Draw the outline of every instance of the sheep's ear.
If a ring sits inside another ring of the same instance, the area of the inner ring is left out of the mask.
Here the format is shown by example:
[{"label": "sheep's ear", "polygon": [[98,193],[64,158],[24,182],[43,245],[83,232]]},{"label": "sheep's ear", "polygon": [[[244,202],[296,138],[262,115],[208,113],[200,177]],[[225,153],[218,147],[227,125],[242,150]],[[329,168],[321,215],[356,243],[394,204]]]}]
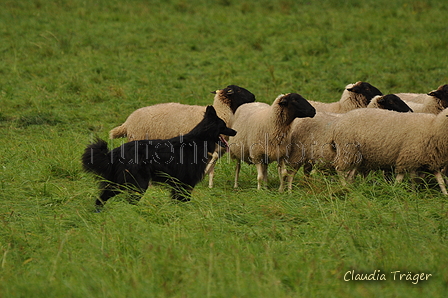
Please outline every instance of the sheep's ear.
[{"label": "sheep's ear", "polygon": [[288,105],[288,101],[284,99],[281,99],[278,104],[281,106],[287,106]]},{"label": "sheep's ear", "polygon": [[430,92],[426,95],[433,96],[437,96],[437,95],[436,91],[432,91]]},{"label": "sheep's ear", "polygon": [[216,94],[218,90],[214,91],[210,92],[213,94]]}]

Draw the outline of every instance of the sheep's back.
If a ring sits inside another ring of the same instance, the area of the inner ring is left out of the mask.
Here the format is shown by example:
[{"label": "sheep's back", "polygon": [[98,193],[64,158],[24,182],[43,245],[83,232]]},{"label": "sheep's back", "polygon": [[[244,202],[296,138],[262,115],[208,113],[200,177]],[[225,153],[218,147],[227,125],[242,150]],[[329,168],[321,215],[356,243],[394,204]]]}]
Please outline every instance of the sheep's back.
[{"label": "sheep's back", "polygon": [[337,156],[335,160],[335,166],[341,170],[347,170],[352,168],[356,165],[360,165],[367,169],[374,169],[387,168],[393,166],[409,168],[421,162],[422,157],[421,153],[426,145],[425,140],[427,139],[428,129],[435,118],[433,114],[427,114],[399,113],[392,111],[372,109],[360,109],[344,114],[334,127],[333,138],[337,148]]},{"label": "sheep's back", "polygon": [[128,140],[155,139],[166,139],[178,136],[178,135],[185,134],[192,130],[203,118],[206,107],[194,105],[186,105],[178,103],[164,103],[141,108],[133,112],[127,119],[123,125],[126,125]]},{"label": "sheep's back", "polygon": [[422,102],[421,100],[423,99],[420,97],[427,94],[421,93],[396,93],[397,96],[404,101],[418,102]]},{"label": "sheep's back", "polygon": [[335,102],[327,103],[316,101],[310,101],[309,99],[309,103],[315,108],[317,112],[323,112],[338,113],[339,111],[339,102]]}]

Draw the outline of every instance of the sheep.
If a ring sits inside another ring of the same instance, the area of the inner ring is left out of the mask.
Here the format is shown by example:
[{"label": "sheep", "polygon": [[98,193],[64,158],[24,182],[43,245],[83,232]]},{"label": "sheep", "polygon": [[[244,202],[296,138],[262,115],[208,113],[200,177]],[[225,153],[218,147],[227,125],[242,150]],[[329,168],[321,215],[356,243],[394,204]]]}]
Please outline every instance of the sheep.
[{"label": "sheep", "polygon": [[433,92],[436,92],[438,98],[442,97],[446,98],[448,93],[448,84],[447,84],[439,86],[436,90],[434,90],[428,93],[397,93],[395,94],[403,100],[406,101],[410,101],[419,103],[423,103],[426,96]]},{"label": "sheep", "polygon": [[[281,166],[279,172],[280,186],[279,191],[283,191],[286,178],[288,181],[288,189],[292,191],[292,184],[295,175],[302,165],[304,165],[304,174],[308,177],[314,165],[320,168],[332,168],[332,162],[336,155],[336,150],[332,138],[332,131],[331,129],[343,114],[317,112],[314,118],[295,119],[291,127],[290,134],[290,140],[287,149],[287,155],[284,162]],[[403,101],[393,94],[389,94],[382,96],[375,96],[367,107],[370,108],[377,108],[397,111],[398,112],[413,112]]]},{"label": "sheep", "polygon": [[[111,130],[109,134],[110,138],[113,139],[127,136],[128,141],[148,139],[167,139],[188,133],[194,127],[202,120],[206,107],[195,105],[188,105],[177,103],[163,103],[141,108],[131,113],[123,124]],[[215,94],[213,104],[219,118],[223,119],[228,127],[230,127],[235,112],[241,105],[255,101],[255,96],[251,92],[244,88],[234,85],[230,85],[225,88],[212,92]],[[209,188],[213,187],[214,169],[214,165],[220,154],[219,146],[212,156],[206,171],[209,175]]]},{"label": "sheep", "polygon": [[377,88],[366,82],[359,82],[347,85],[342,95],[340,100],[338,102],[326,103],[315,101],[309,101],[315,107],[316,111],[320,112],[341,113],[345,113],[351,110],[359,108],[365,108],[370,102],[373,97],[377,95],[383,95]]},{"label": "sheep", "polygon": [[359,169],[366,170],[375,170],[380,169],[387,170],[394,169],[396,174],[396,181],[401,183],[407,170],[413,176],[418,169],[424,168],[434,174],[443,193],[448,195],[441,171],[448,162],[448,136],[446,129],[448,122],[448,108],[437,115],[422,113],[396,113],[392,111],[377,109],[358,109],[342,115],[333,128],[333,141],[336,147],[336,155],[333,165],[338,172],[350,171],[350,180]]},{"label": "sheep", "polygon": [[316,114],[315,108],[305,99],[300,95],[296,93],[291,93],[284,95],[279,95],[271,105],[263,103],[251,103],[244,105],[237,110],[232,128],[238,132],[236,136],[229,139],[230,157],[237,160],[235,172],[235,180],[234,187],[237,188],[241,161],[251,164],[255,164],[257,168],[257,188],[260,189],[267,184],[267,172],[268,164],[274,161],[279,162],[285,155],[288,136],[291,124],[295,118],[312,117]]},{"label": "sheep", "polygon": [[[415,112],[422,113],[428,113],[437,114],[444,110],[444,109],[448,107],[448,84],[440,86],[437,90],[432,91],[427,94],[418,94],[411,100],[407,101],[407,103]],[[402,95],[404,99],[407,97]]]},{"label": "sheep", "polygon": [[[206,108],[205,106],[192,105],[188,105],[177,103],[163,103],[141,108],[131,113],[123,124],[111,130],[109,134],[110,138],[113,139],[127,136],[128,141],[148,139],[165,139],[188,133],[195,125],[201,121]],[[213,105],[219,118],[223,119],[227,125],[230,125],[234,114],[238,107],[243,104],[255,101],[255,97],[250,91],[235,85],[231,85],[223,89],[211,92],[215,94]]]}]

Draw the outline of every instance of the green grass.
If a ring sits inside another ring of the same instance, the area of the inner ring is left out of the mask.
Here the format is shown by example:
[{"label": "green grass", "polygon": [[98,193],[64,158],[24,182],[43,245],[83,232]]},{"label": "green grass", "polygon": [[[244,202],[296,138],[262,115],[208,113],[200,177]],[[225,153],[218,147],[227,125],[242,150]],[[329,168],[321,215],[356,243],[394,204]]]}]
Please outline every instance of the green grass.
[{"label": "green grass", "polygon": [[[279,194],[275,165],[271,166],[269,190],[256,191],[256,168],[243,165],[239,189],[233,190],[233,165],[224,158],[217,167],[215,189],[208,189],[206,180],[196,186],[191,203],[174,203],[168,198],[169,190],[159,186],[151,188],[137,205],[128,204],[126,194],[109,201],[102,213],[93,213],[98,188],[92,176],[81,171],[80,157],[84,148],[95,135],[106,138],[110,129],[121,123],[137,108],[161,102],[176,102],[205,105],[213,102],[210,92],[234,83],[252,91],[259,101],[270,103],[279,93],[296,92],[311,100],[336,101],[347,84],[362,80],[370,82],[384,93],[405,92],[426,92],[448,82],[447,28],[445,20],[448,4],[443,1],[275,1],[191,0],[154,1],[4,0],[0,12],[0,153],[0,297],[443,297],[448,289],[448,224],[447,199],[430,186],[415,193],[408,184],[390,185],[375,174],[343,188],[334,177],[317,174],[306,180],[299,172],[292,193]],[[361,273],[373,273],[376,269],[387,275],[387,281],[344,281],[344,274],[351,270]],[[432,278],[414,285],[409,281],[394,280],[390,272],[398,270],[404,273],[432,273]]]}]

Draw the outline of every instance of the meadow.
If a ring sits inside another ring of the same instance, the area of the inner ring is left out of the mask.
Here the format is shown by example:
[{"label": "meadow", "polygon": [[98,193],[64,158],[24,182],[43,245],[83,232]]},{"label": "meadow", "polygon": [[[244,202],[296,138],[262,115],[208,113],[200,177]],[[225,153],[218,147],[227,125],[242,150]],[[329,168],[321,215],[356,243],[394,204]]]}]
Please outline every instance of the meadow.
[{"label": "meadow", "polygon": [[[233,189],[234,163],[223,157],[216,167],[215,188],[209,190],[207,178],[197,186],[189,203],[173,203],[163,185],[150,188],[137,205],[129,204],[125,193],[109,201],[101,213],[94,213],[94,202],[98,194],[97,183],[93,176],[82,171],[80,157],[86,145],[96,136],[106,139],[110,129],[120,124],[137,108],[163,102],[208,105],[213,101],[213,91],[234,83],[256,94],[257,101],[271,103],[279,93],[297,92],[307,99],[330,102],[338,100],[345,86],[356,81],[367,81],[386,94],[401,92],[428,92],[448,82],[448,24],[445,20],[448,9],[447,1],[375,0],[358,1],[226,0],[98,0],[92,1],[70,0],[1,0],[0,23],[0,297],[407,297],[444,297],[448,291],[448,215],[447,198],[431,185],[423,185],[417,192],[407,183],[396,185],[385,182],[377,172],[344,188],[335,177],[315,173],[308,180],[298,173],[292,193],[277,193],[278,181],[275,164],[270,167],[268,190],[256,191],[256,167],[244,165],[240,177],[240,188]],[[358,281],[355,274],[369,275],[376,280]],[[426,280],[416,280],[420,273],[431,274]],[[118,146],[124,140],[114,140],[110,146]]]}]

